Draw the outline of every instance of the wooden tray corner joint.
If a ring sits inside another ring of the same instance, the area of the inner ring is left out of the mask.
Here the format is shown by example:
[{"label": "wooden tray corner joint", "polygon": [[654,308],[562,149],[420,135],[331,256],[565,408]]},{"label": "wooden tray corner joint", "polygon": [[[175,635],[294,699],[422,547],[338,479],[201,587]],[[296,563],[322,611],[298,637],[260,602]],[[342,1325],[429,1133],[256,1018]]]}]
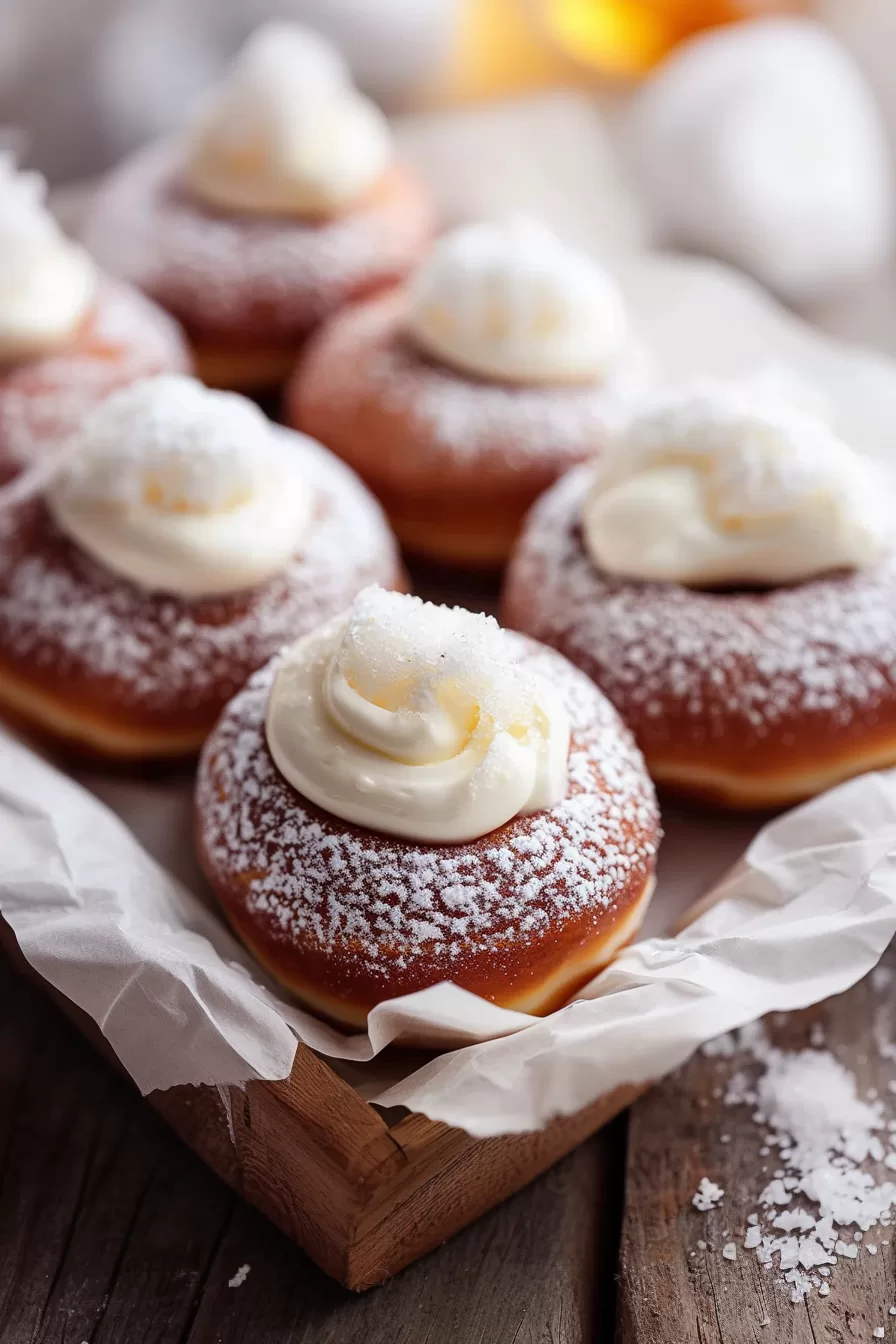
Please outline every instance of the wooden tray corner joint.
[{"label": "wooden tray corner joint", "polygon": [[408,1114],[391,1126],[321,1059],[300,1042],[290,1078],[281,1082],[257,1082],[229,1090],[229,1108],[215,1088],[180,1087],[152,1095],[151,1101],[182,1138],[229,1183],[303,1247],[325,1271],[351,1289],[362,1290],[383,1281],[529,1182],[628,1106],[644,1088],[621,1087],[573,1116],[556,1119],[543,1131],[480,1140],[418,1114]]}]

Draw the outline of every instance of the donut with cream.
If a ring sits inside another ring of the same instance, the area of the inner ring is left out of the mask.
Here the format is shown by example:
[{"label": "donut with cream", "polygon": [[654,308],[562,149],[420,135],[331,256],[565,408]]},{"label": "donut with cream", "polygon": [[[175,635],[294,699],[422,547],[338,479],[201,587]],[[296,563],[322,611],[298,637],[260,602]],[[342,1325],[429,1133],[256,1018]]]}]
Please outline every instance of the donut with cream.
[{"label": "donut with cream", "polygon": [[0,711],[74,754],[123,762],[175,759],[195,753],[227,700],[280,646],[340,611],[370,581],[389,586],[403,582],[394,543],[377,504],[348,469],[317,443],[269,423],[256,406],[234,394],[209,392],[193,379],[171,375],[145,380],[111,397],[88,418],[41,490],[27,491],[13,483],[0,510]]},{"label": "donut with cream", "polygon": [[525,512],[541,491],[573,464],[599,452],[620,400],[643,375],[643,357],[628,329],[624,303],[609,277],[587,257],[566,246],[534,220],[513,219],[467,226],[445,236],[404,288],[346,309],[326,324],[302,358],[286,395],[289,422],[320,439],[358,471],[383,504],[400,541],[412,552],[433,560],[471,568],[497,567],[506,559]]},{"label": "donut with cream", "polygon": [[600,467],[579,467],[554,486],[533,508],[507,573],[503,603],[504,622],[560,650],[604,690],[634,732],[655,781],[673,792],[736,808],[765,808],[798,802],[864,770],[896,764],[896,556],[890,523],[892,484],[873,464],[850,449],[817,414],[760,399],[755,387],[719,384],[672,393],[634,416]]},{"label": "donut with cream", "polygon": [[220,87],[212,91],[193,123],[173,140],[155,144],[125,161],[99,188],[83,230],[86,245],[108,270],[138,287],[178,318],[192,342],[198,375],[211,385],[252,392],[275,389],[286,379],[309,332],[344,303],[397,282],[418,259],[432,232],[432,207],[422,183],[396,160],[388,126],[380,111],[354,88],[342,60],[323,40],[295,23],[273,22],[255,32]]},{"label": "donut with cream", "polygon": [[654,794],[640,755],[615,711],[589,680],[555,652],[499,628],[493,619],[373,589],[361,594],[348,612],[294,643],[257,674],[226,708],[201,755],[196,792],[200,860],[229,921],[256,957],[313,1011],[347,1027],[362,1027],[375,1004],[449,980],[499,1005],[540,1015],[572,997],[637,929],[650,897],[659,829]]},{"label": "donut with cream", "polygon": [[66,238],[45,205],[46,185],[39,173],[17,171],[13,156],[0,152],[0,479],[6,479],[48,452],[76,428],[92,407],[117,388],[154,373],[186,371],[189,359],[180,333],[174,321],[135,290],[99,274],[92,260],[80,246]]}]

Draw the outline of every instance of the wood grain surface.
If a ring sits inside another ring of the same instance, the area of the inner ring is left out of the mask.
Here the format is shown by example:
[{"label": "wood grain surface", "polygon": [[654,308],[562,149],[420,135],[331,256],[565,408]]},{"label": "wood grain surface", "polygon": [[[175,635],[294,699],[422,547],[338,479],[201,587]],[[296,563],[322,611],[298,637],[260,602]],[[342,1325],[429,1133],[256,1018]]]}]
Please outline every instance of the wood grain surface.
[{"label": "wood grain surface", "polygon": [[[836,1265],[831,1295],[794,1307],[748,1252],[731,1264],[719,1255],[724,1240],[738,1241],[762,1181],[757,1132],[745,1108],[724,1108],[716,1094],[732,1070],[732,1061],[699,1058],[636,1104],[630,1116],[627,1165],[624,1120],[615,1122],[525,1190],[383,1286],[359,1297],[340,1288],[188,1151],[146,1104],[43,995],[0,958],[0,1342],[12,1344],[355,1344],[584,1344],[692,1344],[838,1344],[871,1339],[877,1326],[896,1341],[894,1258],[896,1234],[879,1233],[880,1252]],[[875,1035],[892,1040],[896,1027],[892,993],[864,984],[822,1007],[769,1025],[774,1041],[793,1049],[807,1045],[813,1023],[822,1023],[828,1044],[858,1073],[861,1087],[885,1090],[896,1068],[874,1048]],[[690,1197],[704,1174],[727,1190],[721,1208],[707,1215],[693,1210]],[[615,1281],[623,1180],[626,1186],[618,1290]],[[251,1267],[242,1287],[230,1288],[229,1281],[244,1263]]]},{"label": "wood grain surface", "polygon": [[[359,1297],[340,1288],[256,1211],[237,1197],[174,1137],[163,1122],[39,991],[0,957],[0,1342],[8,1344],[279,1344],[573,1344],[611,1339],[625,1126],[615,1123],[507,1203],[379,1289]],[[243,1263],[251,1268],[241,1287],[227,1285]]]},{"label": "wood grain surface", "polygon": [[[751,1253],[741,1248],[748,1214],[755,1210],[758,1195],[777,1167],[774,1154],[760,1155],[760,1132],[747,1106],[725,1107],[720,1093],[739,1062],[697,1056],[688,1066],[637,1102],[630,1114],[624,1221],[620,1257],[619,1344],[842,1344],[855,1340],[874,1341],[873,1330],[883,1327],[885,1340],[896,1341],[896,1317],[888,1315],[896,1300],[896,1229],[870,1231],[865,1239],[879,1248],[874,1256],[861,1249],[856,1261],[840,1259],[832,1271],[830,1296],[814,1294],[795,1306]],[[893,988],[876,989],[868,979],[849,992],[816,1008],[766,1022],[771,1042],[785,1049],[804,1049],[815,1042],[819,1024],[827,1047],[857,1076],[860,1097],[874,1089],[887,1098],[889,1081],[896,1080],[896,1062],[881,1055],[875,1041],[895,1039],[896,1017]],[[726,1197],[709,1215],[693,1209],[691,1198],[704,1175],[724,1188]],[[721,1257],[722,1245],[733,1240],[738,1248],[734,1263]],[[882,963],[896,971],[896,943]]]}]

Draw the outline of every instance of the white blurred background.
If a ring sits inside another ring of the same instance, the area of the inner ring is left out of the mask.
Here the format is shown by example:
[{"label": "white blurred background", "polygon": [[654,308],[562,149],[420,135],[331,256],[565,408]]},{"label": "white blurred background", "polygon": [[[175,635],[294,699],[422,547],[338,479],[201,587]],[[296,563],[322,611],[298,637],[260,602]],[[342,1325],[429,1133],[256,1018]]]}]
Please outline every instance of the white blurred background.
[{"label": "white blurred background", "polygon": [[857,53],[880,99],[896,139],[896,4],[891,0],[718,0],[0,0],[0,119],[27,127],[32,160],[56,181],[94,172],[140,141],[178,124],[200,89],[212,79],[251,30],[267,16],[295,17],[319,28],[343,47],[361,84],[391,109],[480,100],[547,86],[579,85],[622,96],[672,44],[708,23],[778,10],[814,10]]},{"label": "white blurred background", "polygon": [[[439,111],[459,124],[483,103],[519,119],[520,151],[494,163],[478,128],[450,142],[467,146],[469,175],[481,175],[484,197],[494,174],[517,174],[522,198],[550,217],[549,177],[526,144],[526,119],[546,90],[575,90],[580,114],[572,120],[542,104],[539,126],[556,121],[552,152],[589,194],[598,234],[607,174],[597,160],[608,144],[637,209],[626,213],[608,200],[606,233],[719,256],[751,273],[788,303],[835,331],[873,341],[896,353],[896,286],[890,265],[896,216],[896,0],[0,0],[0,123],[18,128],[27,161],[58,183],[91,177],[144,141],[178,127],[251,30],[269,16],[298,18],[320,29],[344,50],[361,85],[393,113]],[[797,16],[805,31],[796,46],[773,36],[751,51],[749,32],[780,12]],[[594,117],[589,131],[581,114],[585,105]],[[404,121],[404,134],[413,141],[413,122]]]}]

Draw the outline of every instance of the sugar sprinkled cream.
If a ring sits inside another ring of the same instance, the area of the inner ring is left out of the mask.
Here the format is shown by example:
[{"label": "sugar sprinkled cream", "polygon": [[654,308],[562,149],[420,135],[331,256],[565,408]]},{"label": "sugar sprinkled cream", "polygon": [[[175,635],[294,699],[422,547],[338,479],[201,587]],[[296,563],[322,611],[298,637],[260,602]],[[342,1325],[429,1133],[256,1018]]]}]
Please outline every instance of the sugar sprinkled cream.
[{"label": "sugar sprinkled cream", "polygon": [[515,217],[466,225],[443,236],[409,283],[408,332],[421,349],[452,366],[489,379],[526,384],[606,381],[631,352],[631,341],[623,299],[609,275],[587,255],[567,246],[536,220]]},{"label": "sugar sprinkled cream", "polygon": [[668,394],[634,414],[598,467],[582,513],[583,537],[593,560],[605,572],[635,579],[670,581],[700,587],[727,584],[786,584],[827,572],[873,564],[884,556],[892,535],[886,489],[875,468],[841,441],[817,414],[760,398],[755,386],[718,383]]},{"label": "sugar sprinkled cream", "polygon": [[312,498],[293,454],[253,404],[233,394],[208,391],[193,379],[174,374],[142,381],[111,396],[89,416],[47,488],[47,503],[59,528],[108,569],[146,589],[199,598],[252,587],[281,570],[296,551],[311,517]]},{"label": "sugar sprinkled cream", "polygon": [[361,594],[347,615],[284,651],[272,686],[267,714],[267,741],[277,768],[304,797],[343,819],[376,830],[433,843],[461,843],[493,831],[514,817],[548,808],[565,798],[570,729],[565,708],[548,683],[519,666],[494,619],[430,604],[408,596],[371,589]]},{"label": "sugar sprinkled cream", "polygon": [[385,118],[376,105],[353,88],[347,67],[324,39],[297,24],[275,21],[260,28],[243,48],[228,78],[211,95],[187,137],[186,177],[192,192],[213,205],[237,212],[313,217],[333,215],[360,197],[382,174],[392,158],[391,135]]},{"label": "sugar sprinkled cream", "polygon": [[95,266],[85,250],[65,237],[45,205],[46,183],[39,173],[17,171],[14,156],[0,152],[0,361],[14,361],[50,352],[69,341],[92,305],[97,279]]}]

